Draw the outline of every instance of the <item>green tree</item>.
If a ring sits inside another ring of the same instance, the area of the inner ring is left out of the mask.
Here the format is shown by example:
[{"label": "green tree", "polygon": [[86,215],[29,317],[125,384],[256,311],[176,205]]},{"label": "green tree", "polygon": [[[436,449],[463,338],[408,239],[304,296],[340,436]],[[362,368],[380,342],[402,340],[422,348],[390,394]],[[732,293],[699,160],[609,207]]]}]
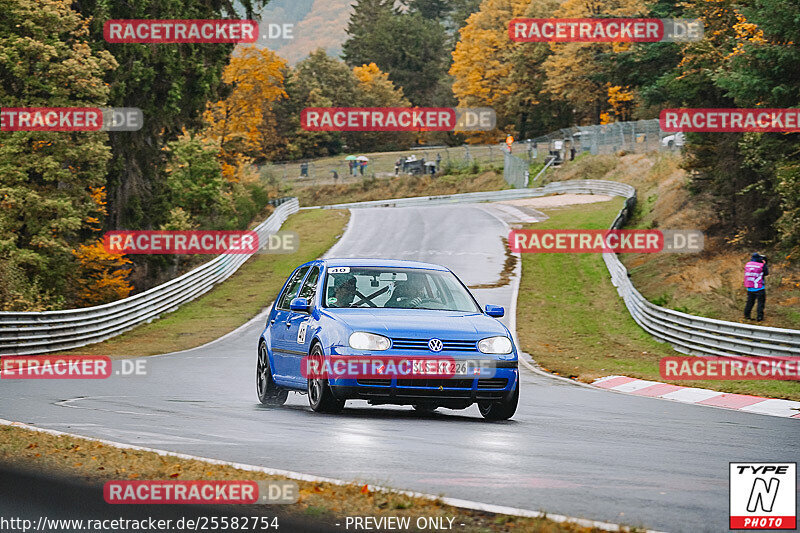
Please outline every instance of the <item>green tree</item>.
[{"label": "green tree", "polygon": [[399,12],[380,0],[358,0],[348,26],[348,39],[343,46],[343,59],[351,67],[374,63],[383,71],[388,73],[391,81],[400,88],[414,106],[444,105],[449,96],[449,91],[443,91],[439,82],[446,78],[449,61],[450,39],[444,26],[434,19],[425,18],[419,11]]},{"label": "green tree", "polygon": [[394,6],[394,0],[356,0],[346,30],[348,38],[342,46],[342,58],[351,67],[369,63],[373,52],[372,47],[375,41],[374,34],[378,25],[385,19],[401,13]]},{"label": "green tree", "polygon": [[[0,287],[0,310],[37,310],[58,308],[66,303],[67,280],[77,267],[71,249],[95,235],[104,212],[100,191],[104,184],[110,152],[107,146],[108,134],[104,132],[17,132],[0,132]],[[110,91],[103,81],[103,76],[117,66],[112,55],[103,51],[92,52],[85,21],[66,1],[0,0],[0,100],[5,107],[96,107],[105,105]]]},{"label": "green tree", "polygon": [[219,150],[217,143],[209,139],[203,139],[185,132],[181,137],[168,143],[164,150],[168,155],[165,171],[167,177],[166,185],[170,193],[169,204],[173,209],[178,208],[188,214],[194,225],[206,228],[226,205],[224,193],[226,181],[222,174],[220,162],[218,158]]},{"label": "green tree", "polygon": [[127,227],[146,228],[159,226],[170,209],[167,200],[169,193],[164,186],[162,148],[180,135],[184,127],[199,129],[207,101],[219,99],[225,92],[221,79],[222,68],[228,63],[234,44],[153,44],[106,43],[103,37],[103,23],[110,19],[192,19],[255,18],[253,13],[267,2],[262,0],[240,0],[234,4],[225,0],[166,0],[158,2],[111,2],[104,0],[76,0],[75,5],[80,13],[90,19],[91,45],[95,50],[107,50],[113,54],[120,66],[113,76],[106,76],[111,89],[109,105],[142,108],[145,126],[137,132],[111,133],[110,139],[113,156],[108,176],[110,228]]},{"label": "green tree", "polygon": [[275,121],[279,137],[286,140],[284,145],[277,152],[279,158],[302,158],[324,156],[340,153],[344,142],[340,132],[314,132],[303,130],[300,123],[300,116],[303,108],[310,107],[353,106],[356,98],[357,82],[349,68],[342,61],[329,57],[323,49],[318,49],[286,74],[284,88],[288,96],[274,104]]},{"label": "green tree", "polygon": [[277,128],[279,138],[283,140],[283,144],[275,147],[275,157],[279,159],[304,158],[342,153],[346,145],[350,151],[363,151],[386,150],[407,148],[413,141],[412,135],[401,132],[315,132],[302,129],[300,123],[300,112],[307,107],[404,107],[410,105],[401,89],[393,84],[386,73],[382,71],[373,63],[350,68],[342,61],[329,56],[320,48],[287,73],[284,87],[288,96],[273,105],[274,114],[271,119]]},{"label": "green tree", "polygon": [[[681,44],[681,60],[674,69],[658,79],[645,93],[647,98],[672,106],[701,107],[793,107],[800,105],[797,66],[797,6],[769,0],[754,0],[742,3],[731,0],[720,0],[687,5],[686,16],[704,19],[706,38],[701,42]],[[784,212],[793,213],[793,200],[785,196],[796,193],[792,176],[798,156],[798,135],[767,133],[700,133],[688,135],[685,168],[690,171],[692,190],[707,195],[715,204],[718,220],[714,230],[727,235],[737,235],[739,241],[758,247],[775,242],[777,235],[789,246],[797,242],[797,234],[793,232],[792,215],[782,219]]]},{"label": "green tree", "polygon": [[[772,0],[756,0],[737,11],[733,52],[729,57],[730,67],[716,74],[716,84],[741,107],[800,108],[800,5]],[[774,229],[778,229],[778,240],[788,249],[794,249],[793,259],[799,262],[800,228],[798,221],[798,205],[800,201],[800,188],[798,184],[798,169],[800,165],[800,133],[781,133],[745,134],[740,145],[744,156],[744,167],[749,171],[750,181],[738,194],[743,200],[753,202],[750,219],[755,227],[750,231],[754,240],[773,240]]]}]

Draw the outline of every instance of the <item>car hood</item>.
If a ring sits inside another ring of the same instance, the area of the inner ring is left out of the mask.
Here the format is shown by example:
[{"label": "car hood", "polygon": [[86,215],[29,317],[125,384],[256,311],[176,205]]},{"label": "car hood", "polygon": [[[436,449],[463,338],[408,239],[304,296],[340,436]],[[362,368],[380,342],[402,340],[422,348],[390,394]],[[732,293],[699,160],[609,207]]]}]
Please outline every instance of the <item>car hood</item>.
[{"label": "car hood", "polygon": [[325,310],[336,320],[342,322],[354,331],[365,331],[396,338],[440,338],[444,340],[478,340],[486,337],[498,335],[509,336],[508,330],[496,319],[477,312],[466,312],[434,310],[402,309],[349,308],[345,309],[329,309]]}]

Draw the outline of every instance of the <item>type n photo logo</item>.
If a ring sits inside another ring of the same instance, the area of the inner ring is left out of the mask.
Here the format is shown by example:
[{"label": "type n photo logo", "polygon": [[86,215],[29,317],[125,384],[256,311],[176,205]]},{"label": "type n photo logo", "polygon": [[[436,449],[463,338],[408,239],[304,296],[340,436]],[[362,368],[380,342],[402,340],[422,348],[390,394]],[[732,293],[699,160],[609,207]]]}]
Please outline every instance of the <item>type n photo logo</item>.
[{"label": "type n photo logo", "polygon": [[730,529],[779,530],[792,530],[796,528],[797,505],[796,496],[796,477],[797,463],[730,463]]}]

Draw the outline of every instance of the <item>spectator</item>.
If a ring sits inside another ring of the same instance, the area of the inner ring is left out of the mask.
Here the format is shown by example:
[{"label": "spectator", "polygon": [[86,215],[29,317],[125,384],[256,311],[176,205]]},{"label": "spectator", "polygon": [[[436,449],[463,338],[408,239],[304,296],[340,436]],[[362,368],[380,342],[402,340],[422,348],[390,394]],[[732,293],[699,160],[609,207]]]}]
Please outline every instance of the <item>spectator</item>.
[{"label": "spectator", "polygon": [[762,321],[764,317],[765,297],[765,278],[769,273],[766,257],[758,253],[753,253],[749,262],[746,262],[744,274],[744,285],[747,290],[747,300],[744,312],[744,317],[749,320],[754,303],[757,303],[757,321]]}]

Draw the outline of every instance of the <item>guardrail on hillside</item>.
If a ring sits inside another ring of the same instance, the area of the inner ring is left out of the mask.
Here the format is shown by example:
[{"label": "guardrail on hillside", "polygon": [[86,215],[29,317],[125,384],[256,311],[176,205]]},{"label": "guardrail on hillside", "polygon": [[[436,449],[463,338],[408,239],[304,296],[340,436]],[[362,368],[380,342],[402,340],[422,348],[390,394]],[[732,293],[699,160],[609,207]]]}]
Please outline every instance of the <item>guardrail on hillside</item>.
[{"label": "guardrail on hillside", "polygon": [[[800,330],[786,329],[744,324],[695,316],[658,306],[650,302],[637,291],[630,280],[627,270],[615,253],[604,253],[603,257],[617,291],[624,301],[631,315],[640,326],[657,339],[670,343],[678,352],[696,355],[713,356],[762,356],[767,357],[800,355]],[[615,220],[611,227],[619,230],[626,222],[632,207],[627,203]]]},{"label": "guardrail on hillside", "polygon": [[[0,355],[22,355],[43,353],[74,348],[108,339],[166,312],[172,311],[182,304],[195,299],[232,275],[253,254],[222,254],[208,262],[170,281],[133,296],[107,304],[80,309],[40,312],[0,312]],[[297,198],[292,198],[278,206],[266,220],[253,229],[261,239],[278,230],[289,215],[298,211],[299,206]]]},{"label": "guardrail on hillside", "polygon": [[509,189],[497,191],[476,192],[434,196],[402,198],[306,207],[300,209],[330,209],[353,208],[389,207],[405,207],[465,203],[473,203],[543,196],[584,190],[586,194],[611,194],[603,191],[608,189],[608,184],[612,185],[614,190],[636,191],[631,187],[623,184],[599,180],[581,180],[582,186],[571,185],[569,190],[564,189],[563,182],[554,182],[540,188],[522,189]]},{"label": "guardrail on hillside", "polygon": [[[605,253],[603,257],[613,283],[635,321],[658,340],[668,342],[679,352],[697,355],[729,356],[779,356],[800,355],[800,330],[786,329],[744,324],[700,317],[660,307],[649,302],[636,290],[629,278],[627,270],[615,253]],[[425,197],[406,198],[325,206],[321,208],[354,208],[418,206],[481,202],[569,193],[578,194],[601,194],[625,197],[626,203],[610,227],[620,229],[632,213],[636,203],[636,190],[630,185],[602,180],[572,180],[561,182],[552,182],[543,187],[532,189],[519,189]]]}]

